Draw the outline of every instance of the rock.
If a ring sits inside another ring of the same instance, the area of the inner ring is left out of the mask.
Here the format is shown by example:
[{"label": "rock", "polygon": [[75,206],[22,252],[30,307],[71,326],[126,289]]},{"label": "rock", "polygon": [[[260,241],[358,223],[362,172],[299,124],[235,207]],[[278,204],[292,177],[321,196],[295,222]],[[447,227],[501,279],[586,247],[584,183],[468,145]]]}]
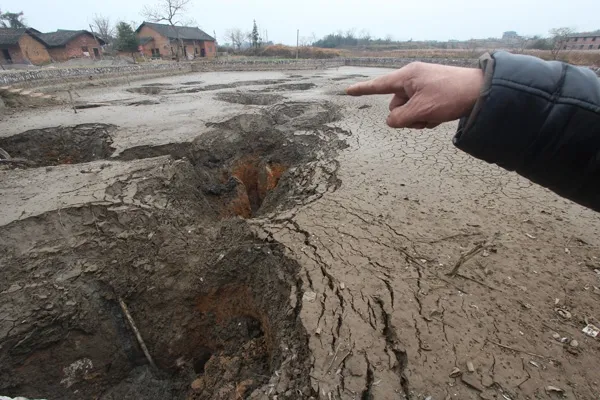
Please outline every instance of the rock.
[{"label": "rock", "polygon": [[570,346],[575,348],[579,346],[579,344],[577,340],[573,339],[574,340],[571,340],[569,344]]},{"label": "rock", "polygon": [[559,334],[555,332],[555,333],[552,334],[553,339],[558,340],[558,342],[561,338],[560,334]]},{"label": "rock", "polygon": [[204,381],[203,377],[200,377],[196,379],[191,383],[191,388],[196,391],[199,391],[203,389],[204,387]]},{"label": "rock", "polygon": [[565,319],[570,319],[572,318],[572,314],[567,310],[560,308],[555,308],[555,312],[560,316]]},{"label": "rock", "polygon": [[23,288],[22,287],[22,286],[18,284],[14,283],[16,284],[12,284],[9,288],[2,292],[2,294],[6,294],[13,293]]},{"label": "rock", "polygon": [[555,386],[550,386],[552,385],[545,387],[546,392],[564,393],[564,390],[561,389]]},{"label": "rock", "polygon": [[316,293],[311,291],[305,291],[302,298],[303,301],[312,302],[316,299]]},{"label": "rock", "polygon": [[454,367],[454,368],[449,375],[449,377],[454,378],[455,378],[461,375],[462,373],[462,372],[458,367]]},{"label": "rock", "polygon": [[466,385],[473,389],[478,390],[476,391],[483,392],[484,388],[480,382],[477,376],[472,374],[463,374],[461,377],[461,381]]}]

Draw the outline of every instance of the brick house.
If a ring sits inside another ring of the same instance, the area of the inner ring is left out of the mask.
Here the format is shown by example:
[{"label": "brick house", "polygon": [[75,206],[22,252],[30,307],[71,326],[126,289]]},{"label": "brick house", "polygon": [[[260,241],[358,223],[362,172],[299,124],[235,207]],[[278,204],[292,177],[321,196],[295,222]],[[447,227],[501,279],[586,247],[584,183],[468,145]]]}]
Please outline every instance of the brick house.
[{"label": "brick house", "polygon": [[98,59],[101,57],[102,47],[105,43],[102,39],[85,30],[57,30],[56,32],[44,33],[38,35],[47,46],[51,58],[55,61],[65,61],[74,58],[87,58]]},{"label": "brick house", "polygon": [[597,31],[592,33],[580,33],[569,36],[563,44],[563,49],[576,50],[600,50],[600,32]]},{"label": "brick house", "polygon": [[51,62],[51,60],[45,44],[38,36],[39,32],[34,29],[28,28],[29,29],[0,28],[0,63],[5,64],[30,64],[39,65]]},{"label": "brick house", "polygon": [[[140,41],[140,50],[146,57],[161,58],[175,58],[178,47],[179,53],[182,58],[190,59],[200,57],[214,57],[216,54],[216,46],[215,39],[203,31],[196,27],[184,27],[153,23],[148,22],[144,22],[137,28],[136,33]],[[184,43],[182,49],[180,41]]]}]

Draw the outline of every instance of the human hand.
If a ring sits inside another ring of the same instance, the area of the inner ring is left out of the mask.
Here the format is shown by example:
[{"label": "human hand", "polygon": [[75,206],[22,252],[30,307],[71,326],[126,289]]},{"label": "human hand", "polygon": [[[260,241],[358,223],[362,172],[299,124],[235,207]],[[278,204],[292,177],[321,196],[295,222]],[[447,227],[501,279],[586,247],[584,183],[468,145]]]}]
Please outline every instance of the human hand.
[{"label": "human hand", "polygon": [[468,115],[477,101],[484,83],[483,71],[479,69],[448,66],[418,62],[414,62],[396,71],[369,81],[358,83],[351,86],[346,90],[348,95],[357,96],[377,94],[394,94],[389,106],[390,112],[386,122],[390,127],[399,128],[407,127],[415,129],[432,128],[444,122],[455,120]]}]

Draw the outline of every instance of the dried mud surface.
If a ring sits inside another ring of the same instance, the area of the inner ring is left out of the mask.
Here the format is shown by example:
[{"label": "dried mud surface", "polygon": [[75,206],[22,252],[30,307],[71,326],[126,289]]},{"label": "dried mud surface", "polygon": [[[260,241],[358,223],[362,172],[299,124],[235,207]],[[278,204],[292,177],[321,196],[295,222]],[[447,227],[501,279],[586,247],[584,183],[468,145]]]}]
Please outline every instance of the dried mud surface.
[{"label": "dried mud surface", "polygon": [[[160,103],[128,108],[126,103],[145,100],[148,94],[126,92],[129,87],[83,92],[81,102],[112,102],[113,106],[84,109],[75,116],[54,109],[1,121],[13,154],[38,161],[39,167],[1,169],[0,256],[0,394],[35,398],[166,399],[517,399],[600,398],[597,364],[600,342],[581,331],[588,322],[599,325],[600,271],[597,215],[517,176],[458,152],[451,144],[455,123],[424,131],[394,130],[385,126],[388,97],[354,98],[338,95],[346,84],[387,70],[342,67],[316,75],[265,73],[203,73],[139,86],[161,88]],[[211,91],[257,85],[259,91],[310,82],[312,87],[289,86],[282,101],[262,106],[220,102]],[[157,368],[148,361],[119,301],[123,300]],[[93,146],[82,132],[95,132]]]}]

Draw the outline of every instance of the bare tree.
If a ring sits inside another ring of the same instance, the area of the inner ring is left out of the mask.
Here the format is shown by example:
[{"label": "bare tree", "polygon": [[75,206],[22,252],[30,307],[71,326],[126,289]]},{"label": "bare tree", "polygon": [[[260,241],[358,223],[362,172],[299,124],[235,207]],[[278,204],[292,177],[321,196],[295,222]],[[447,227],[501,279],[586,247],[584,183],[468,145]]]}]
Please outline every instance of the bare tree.
[{"label": "bare tree", "polygon": [[371,40],[371,36],[369,32],[365,29],[362,29],[360,33],[359,44],[368,45]]},{"label": "bare tree", "polygon": [[573,28],[565,27],[555,28],[549,30],[551,36],[552,46],[550,50],[552,58],[555,60],[558,59],[560,53],[564,50],[566,50],[566,44],[567,40],[574,32]]},{"label": "bare tree", "polygon": [[96,14],[92,20],[92,26],[94,29],[96,34],[107,43],[111,42],[114,36],[115,32],[115,27],[110,23],[110,19],[111,18]]},{"label": "bare tree", "polygon": [[235,49],[240,50],[241,47],[246,36],[246,34],[242,32],[239,28],[231,28],[226,31],[225,35]]},{"label": "bare tree", "polygon": [[532,40],[532,37],[528,36],[518,36],[515,40],[515,42],[513,46],[515,48],[515,52],[518,53],[522,54],[528,46]]},{"label": "bare tree", "polygon": [[184,14],[192,0],[158,0],[158,2],[155,6],[151,7],[146,6],[142,13],[144,17],[153,22],[165,22],[171,25],[179,43],[176,47],[176,59],[178,62],[180,58],[179,54],[181,48],[182,51],[184,47],[183,41],[180,37],[179,31],[175,26],[184,24],[188,21],[183,21]]}]

